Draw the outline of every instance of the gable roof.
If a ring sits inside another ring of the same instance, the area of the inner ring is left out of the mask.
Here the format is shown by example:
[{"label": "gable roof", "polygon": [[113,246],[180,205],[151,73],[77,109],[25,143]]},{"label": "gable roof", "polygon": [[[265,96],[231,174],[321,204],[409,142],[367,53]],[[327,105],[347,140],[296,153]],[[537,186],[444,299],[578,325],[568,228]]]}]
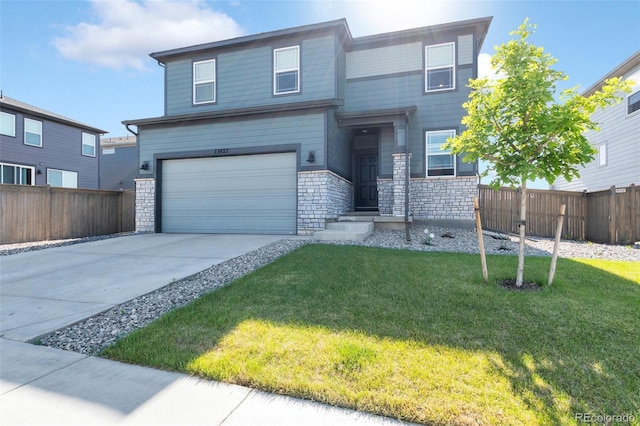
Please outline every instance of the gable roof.
[{"label": "gable roof", "polygon": [[468,31],[473,32],[479,40],[478,51],[480,50],[493,17],[485,17],[476,19],[434,25],[399,31],[377,34],[356,38],[352,37],[346,19],[342,19],[272,31],[186,47],[151,53],[150,56],[161,63],[172,57],[191,54],[197,52],[225,47],[236,47],[253,43],[262,42],[272,39],[290,36],[298,36],[313,33],[323,33],[335,31],[343,34],[347,46],[355,48],[363,48],[368,46],[400,41],[405,42],[409,40],[418,39],[427,35],[434,35],[447,32]]},{"label": "gable roof", "polygon": [[616,77],[621,77],[632,69],[640,64],[640,50],[638,50],[614,69],[601,78],[591,86],[582,93],[583,96],[589,96],[601,88],[605,84],[605,80]]},{"label": "gable roof", "polygon": [[4,95],[0,95],[0,106],[5,111],[5,106],[10,109],[25,113],[52,121],[91,131],[92,133],[105,134],[108,132],[58,114],[46,110],[11,98]]}]

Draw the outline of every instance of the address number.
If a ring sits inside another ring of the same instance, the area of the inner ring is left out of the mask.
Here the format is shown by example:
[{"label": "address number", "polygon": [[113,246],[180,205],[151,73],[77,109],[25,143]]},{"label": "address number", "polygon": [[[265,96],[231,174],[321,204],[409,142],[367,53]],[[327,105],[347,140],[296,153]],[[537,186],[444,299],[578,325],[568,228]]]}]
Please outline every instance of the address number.
[{"label": "address number", "polygon": [[227,154],[229,150],[228,148],[222,148],[220,149],[216,149],[214,150],[214,154]]}]

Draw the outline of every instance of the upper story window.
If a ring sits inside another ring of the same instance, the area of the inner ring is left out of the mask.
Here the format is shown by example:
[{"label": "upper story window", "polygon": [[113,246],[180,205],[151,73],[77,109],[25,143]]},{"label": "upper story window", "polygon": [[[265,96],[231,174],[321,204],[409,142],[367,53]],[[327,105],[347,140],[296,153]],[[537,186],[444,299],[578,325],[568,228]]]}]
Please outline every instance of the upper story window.
[{"label": "upper story window", "polygon": [[211,60],[201,61],[193,63],[193,103],[196,104],[213,103],[216,99],[216,79],[215,60]]},{"label": "upper story window", "polygon": [[428,46],[425,47],[425,91],[430,92],[455,89],[455,42],[441,44]]},{"label": "upper story window", "polygon": [[43,122],[26,118],[24,120],[24,144],[33,146],[42,147],[42,123]]},{"label": "upper story window", "polygon": [[450,151],[441,149],[441,147],[449,137],[454,137],[457,132],[453,129],[449,130],[431,131],[426,131],[426,146],[427,168],[427,177],[446,176],[455,176],[455,156],[450,153]]},{"label": "upper story window", "polygon": [[4,112],[0,112],[0,134],[4,135],[9,136],[15,137],[15,116],[16,115]]},{"label": "upper story window", "polygon": [[294,46],[278,49],[274,49],[274,95],[290,93],[295,93],[300,91],[300,79],[299,46]]},{"label": "upper story window", "polygon": [[85,156],[96,157],[96,136],[88,133],[82,132],[82,155]]},{"label": "upper story window", "polygon": [[0,183],[5,184],[28,185],[34,185],[34,167],[28,167],[12,164],[0,163]]},{"label": "upper story window", "polygon": [[628,96],[627,101],[627,114],[631,114],[636,111],[640,110],[640,91],[638,91]]}]

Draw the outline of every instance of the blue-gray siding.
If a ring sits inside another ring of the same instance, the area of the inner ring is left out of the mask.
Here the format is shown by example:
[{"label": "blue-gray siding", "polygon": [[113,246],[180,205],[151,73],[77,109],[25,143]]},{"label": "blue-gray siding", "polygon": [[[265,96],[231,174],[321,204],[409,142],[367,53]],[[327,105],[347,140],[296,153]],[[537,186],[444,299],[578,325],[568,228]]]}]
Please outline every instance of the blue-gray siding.
[{"label": "blue-gray siding", "polygon": [[129,146],[125,147],[112,147],[113,154],[104,154],[104,149],[100,149],[100,189],[107,190],[131,190],[135,189],[135,184],[134,180],[137,176],[139,167],[137,150],[137,146]]},{"label": "blue-gray siding", "polygon": [[35,185],[46,185],[47,169],[53,169],[77,172],[78,176],[78,188],[89,189],[99,189],[99,162],[98,158],[99,140],[99,135],[96,135],[96,157],[82,156],[82,129],[36,117],[27,115],[26,117],[42,122],[42,147],[29,146],[24,144],[24,114],[4,107],[2,111],[15,115],[15,137],[0,135],[0,162],[32,167],[43,172],[35,175]]},{"label": "blue-gray siding", "polygon": [[351,167],[351,154],[352,150],[351,139],[351,132],[347,129],[337,127],[337,121],[334,117],[334,111],[329,110],[328,115],[327,149],[328,165],[328,169],[349,180],[352,180]]},{"label": "blue-gray siding", "polygon": [[[324,36],[301,41],[301,93],[273,96],[273,49],[272,45],[248,48],[236,51],[224,51],[212,56],[202,56],[197,60],[216,59],[216,104],[192,105],[192,58],[170,61],[166,65],[166,115],[174,115],[248,107],[332,98],[336,97],[335,36]],[[277,48],[287,46],[278,44]]]},{"label": "blue-gray siding", "polygon": [[[424,174],[425,169],[424,130],[451,129],[461,130],[461,119],[466,113],[461,105],[468,99],[469,89],[465,87],[472,75],[472,68],[466,67],[457,69],[456,90],[433,93],[424,93],[424,74],[421,72],[398,76],[389,76],[377,78],[351,79],[347,81],[347,93],[345,109],[352,111],[360,111],[401,107],[414,104],[418,109],[411,117],[409,137],[409,149],[412,154],[411,163],[411,174]],[[381,142],[381,171],[383,175],[391,174],[392,170],[393,135],[384,136]]]},{"label": "blue-gray siding", "polygon": [[281,145],[300,145],[301,153],[301,166],[307,166],[308,151],[315,151],[315,166],[326,166],[324,155],[326,135],[325,112],[306,113],[251,119],[233,119],[179,126],[161,126],[141,128],[139,136],[139,162],[149,161],[151,169],[147,172],[139,171],[143,177],[153,174],[153,154],[213,150],[218,149],[243,149]]}]

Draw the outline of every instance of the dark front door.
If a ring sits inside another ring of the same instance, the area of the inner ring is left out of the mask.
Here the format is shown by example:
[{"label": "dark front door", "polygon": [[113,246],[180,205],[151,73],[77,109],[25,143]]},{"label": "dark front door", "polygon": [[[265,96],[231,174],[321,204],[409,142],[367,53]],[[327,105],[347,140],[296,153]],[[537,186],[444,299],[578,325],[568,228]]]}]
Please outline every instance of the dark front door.
[{"label": "dark front door", "polygon": [[378,157],[377,153],[355,153],[356,173],[355,179],[356,183],[355,192],[355,208],[362,210],[370,210],[377,209],[378,205],[377,183],[378,167]]}]

